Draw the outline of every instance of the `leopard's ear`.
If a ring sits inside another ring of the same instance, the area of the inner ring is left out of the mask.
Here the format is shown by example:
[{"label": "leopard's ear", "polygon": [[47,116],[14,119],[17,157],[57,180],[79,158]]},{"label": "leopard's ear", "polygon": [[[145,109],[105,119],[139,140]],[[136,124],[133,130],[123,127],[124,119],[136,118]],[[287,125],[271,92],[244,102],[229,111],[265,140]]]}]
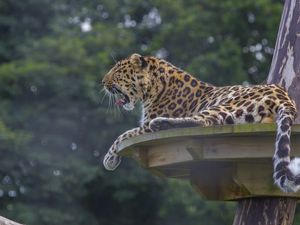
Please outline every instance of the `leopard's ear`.
[{"label": "leopard's ear", "polygon": [[136,53],[132,54],[130,57],[130,61],[131,63],[134,67],[135,68],[139,70],[143,70],[146,66],[147,67],[148,64],[144,57]]}]

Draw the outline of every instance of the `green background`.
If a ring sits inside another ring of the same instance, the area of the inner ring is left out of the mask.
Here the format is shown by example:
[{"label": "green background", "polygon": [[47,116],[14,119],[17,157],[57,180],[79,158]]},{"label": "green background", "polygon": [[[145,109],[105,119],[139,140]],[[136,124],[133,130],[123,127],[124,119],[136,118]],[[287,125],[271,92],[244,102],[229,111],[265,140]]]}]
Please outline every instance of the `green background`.
[{"label": "green background", "polygon": [[[154,177],[139,167],[133,160],[125,159],[116,172],[106,172],[102,165],[102,159],[113,140],[121,133],[128,129],[136,126],[139,119],[139,107],[133,112],[127,112],[111,104],[101,91],[100,80],[116,61],[136,52],[145,55],[154,55],[162,57],[203,80],[218,85],[226,85],[248,83],[255,84],[264,82],[267,76],[271,60],[282,9],[282,1],[262,0],[223,0],[166,0],[162,1],[116,0],[26,0],[0,0],[0,7],[0,215],[31,225],[60,225],[64,224],[85,225],[167,225],[171,224],[208,225],[231,224],[233,219],[235,203],[203,201],[191,188],[188,182],[162,179]],[[298,212],[295,221],[300,221]]]}]

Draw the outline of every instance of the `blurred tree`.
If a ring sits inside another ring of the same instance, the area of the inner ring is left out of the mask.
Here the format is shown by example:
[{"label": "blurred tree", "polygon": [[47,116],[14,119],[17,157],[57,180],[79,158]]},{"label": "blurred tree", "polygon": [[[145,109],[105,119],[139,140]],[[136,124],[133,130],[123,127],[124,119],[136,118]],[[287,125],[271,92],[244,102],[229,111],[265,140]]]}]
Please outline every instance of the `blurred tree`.
[{"label": "blurred tree", "polygon": [[54,11],[51,0],[30,0],[26,1],[10,0],[2,0],[0,4],[0,63],[10,61],[22,57],[19,52],[19,48],[23,46],[27,43],[35,39],[49,34],[51,29],[50,28],[50,22],[54,16]]},{"label": "blurred tree", "polygon": [[241,2],[237,0],[230,0],[221,2],[206,0],[200,1],[191,0],[187,1],[165,1],[156,3],[162,23],[159,27],[159,34],[155,36],[150,45],[151,49],[161,50],[168,59],[208,82],[220,85],[229,84],[236,84],[245,81],[253,83],[258,83],[266,79],[267,73],[271,59],[282,8],[282,4],[271,0],[253,1],[249,0]]}]

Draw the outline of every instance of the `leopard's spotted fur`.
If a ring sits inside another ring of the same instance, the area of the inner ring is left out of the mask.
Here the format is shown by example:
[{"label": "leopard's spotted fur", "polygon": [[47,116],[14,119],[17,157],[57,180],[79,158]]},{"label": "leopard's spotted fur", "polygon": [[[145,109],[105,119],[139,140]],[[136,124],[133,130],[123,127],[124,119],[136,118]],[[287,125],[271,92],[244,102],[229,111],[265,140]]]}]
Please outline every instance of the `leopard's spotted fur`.
[{"label": "leopard's spotted fur", "polygon": [[153,57],[143,57],[137,54],[130,55],[130,57],[119,62],[113,67],[103,79],[103,83],[106,89],[113,94],[119,93],[125,98],[121,103],[125,109],[129,110],[133,109],[136,102],[141,100],[143,107],[143,113],[140,126],[124,133],[118,137],[109,150],[105,157],[103,162],[106,169],[113,170],[120,164],[120,156],[117,155],[118,145],[121,141],[127,138],[149,132],[177,127],[198,126],[205,126],[242,123],[262,123],[276,121],[278,127],[275,148],[275,153],[273,158],[274,168],[274,181],[284,192],[297,191],[300,187],[300,163],[298,159],[290,160],[290,140],[291,126],[296,116],[296,111],[295,104],[284,90],[280,87],[276,85],[258,85],[250,87],[240,86],[235,86],[217,87],[203,82],[197,79],[186,72],[163,60]]}]

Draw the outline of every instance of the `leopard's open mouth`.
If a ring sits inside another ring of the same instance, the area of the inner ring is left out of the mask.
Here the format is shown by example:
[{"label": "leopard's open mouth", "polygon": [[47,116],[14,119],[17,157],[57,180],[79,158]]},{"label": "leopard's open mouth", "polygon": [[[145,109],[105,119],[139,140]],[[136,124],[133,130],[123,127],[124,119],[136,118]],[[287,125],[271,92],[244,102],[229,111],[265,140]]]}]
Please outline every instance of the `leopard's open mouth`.
[{"label": "leopard's open mouth", "polygon": [[130,101],[129,97],[125,94],[119,89],[117,87],[113,86],[110,90],[111,93],[115,95],[117,95],[117,100],[116,98],[115,104],[118,106],[124,106],[126,104],[130,103]]}]

